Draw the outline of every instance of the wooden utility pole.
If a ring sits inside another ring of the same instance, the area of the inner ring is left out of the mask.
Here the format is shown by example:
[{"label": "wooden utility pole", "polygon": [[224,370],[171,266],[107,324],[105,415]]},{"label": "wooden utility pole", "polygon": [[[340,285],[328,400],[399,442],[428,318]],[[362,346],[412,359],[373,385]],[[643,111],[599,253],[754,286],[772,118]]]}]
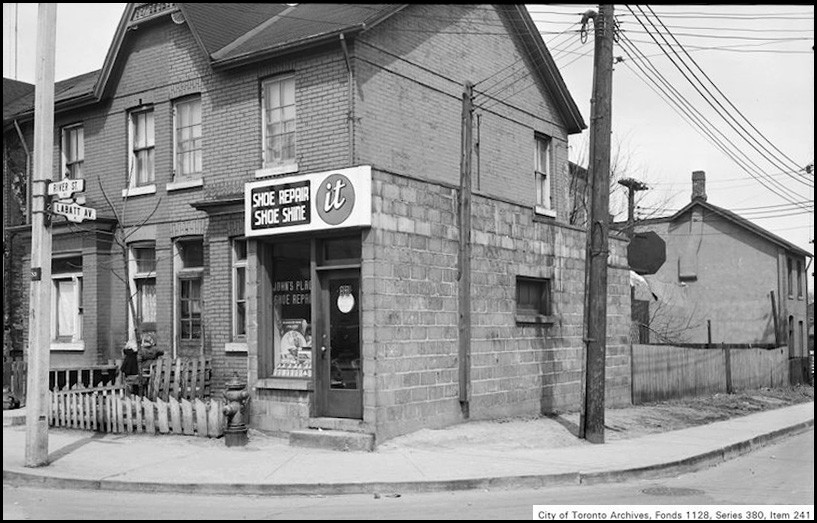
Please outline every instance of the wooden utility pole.
[{"label": "wooden utility pole", "polygon": [[609,181],[611,138],[611,106],[613,43],[614,22],[612,5],[601,5],[598,15],[594,16],[595,39],[593,104],[591,110],[590,141],[593,154],[590,160],[591,190],[591,213],[588,229],[587,265],[588,269],[585,309],[586,327],[585,337],[586,351],[582,415],[580,419],[580,436],[593,443],[604,443],[604,413],[606,338],[608,239],[609,229]]},{"label": "wooden utility pole", "polygon": [[48,196],[47,185],[52,172],[53,150],[55,50],[57,3],[52,3],[39,3],[36,55],[34,142],[34,164],[32,186],[32,228],[31,269],[27,390],[25,467],[40,467],[48,464],[48,375],[50,363],[51,315],[51,253],[52,245],[50,225],[46,207]]},{"label": "wooden utility pole", "polygon": [[462,99],[462,140],[459,203],[459,260],[458,283],[459,319],[458,323],[459,337],[458,357],[459,363],[459,400],[464,418],[470,418],[470,354],[471,332],[471,194],[471,172],[472,168],[471,155],[473,144],[472,126],[473,116],[473,85],[466,81]]},{"label": "wooden utility pole", "polygon": [[634,233],[634,223],[635,219],[634,215],[635,203],[635,192],[640,191],[647,190],[648,186],[645,184],[632,178],[626,178],[618,181],[618,183],[628,189],[628,204],[627,227],[626,234],[628,239],[632,240]]}]

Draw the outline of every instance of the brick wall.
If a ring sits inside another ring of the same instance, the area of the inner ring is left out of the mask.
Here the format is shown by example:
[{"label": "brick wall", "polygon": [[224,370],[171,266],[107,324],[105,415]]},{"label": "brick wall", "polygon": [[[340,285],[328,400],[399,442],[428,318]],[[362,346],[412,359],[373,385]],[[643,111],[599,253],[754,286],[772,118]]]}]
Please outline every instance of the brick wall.
[{"label": "brick wall", "polygon": [[[379,441],[421,428],[444,426],[461,420],[458,398],[457,201],[456,188],[375,170],[373,193],[373,227],[364,240],[363,265],[364,421],[375,424]],[[471,378],[472,382],[471,416],[475,419],[519,415],[530,415],[579,408],[581,373],[585,231],[535,219],[531,208],[476,196],[473,209]],[[611,267],[608,272],[607,405],[629,404],[629,285],[624,242],[611,238]],[[551,278],[555,324],[548,326],[519,324],[516,320],[516,276]]]},{"label": "brick wall", "polygon": [[[480,154],[473,157],[474,189],[487,195],[534,206],[534,132],[553,137],[555,178],[552,188],[557,220],[566,223],[567,161],[567,135],[547,90],[529,76],[517,82],[512,80],[529,75],[535,64],[524,58],[519,41],[501,32],[517,33],[489,5],[413,5],[360,37],[354,48],[354,64],[359,88],[355,103],[356,129],[356,153],[359,163],[377,165],[387,170],[435,181],[458,184],[460,163],[462,95],[465,81],[478,82],[475,93],[475,140],[477,135],[476,115],[479,119]],[[507,100],[511,106],[495,103],[482,92]],[[515,67],[496,76],[505,66],[515,63]],[[501,82],[512,70],[515,75]],[[489,34],[473,34],[482,30]]]}]

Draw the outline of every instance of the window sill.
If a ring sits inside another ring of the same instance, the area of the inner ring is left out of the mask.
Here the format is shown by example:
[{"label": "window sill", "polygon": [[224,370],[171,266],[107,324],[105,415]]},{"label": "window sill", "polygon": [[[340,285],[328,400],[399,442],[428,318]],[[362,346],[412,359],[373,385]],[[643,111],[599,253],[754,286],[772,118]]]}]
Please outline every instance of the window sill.
[{"label": "window sill", "polygon": [[233,342],[231,343],[225,343],[225,353],[248,353],[248,346],[246,342]]},{"label": "window sill", "polygon": [[50,344],[50,351],[55,352],[59,351],[74,352],[83,352],[85,349],[85,345],[84,341],[72,342],[62,342],[52,341]]},{"label": "window sill", "polygon": [[260,169],[255,172],[255,178],[263,178],[281,175],[296,173],[299,171],[299,167],[297,163],[289,163],[285,164],[267,167]]},{"label": "window sill", "polygon": [[538,205],[537,204],[534,208],[535,214],[541,216],[553,218],[556,218],[557,214],[555,210],[551,209]]},{"label": "window sill", "polygon": [[515,320],[517,324],[535,324],[551,326],[556,323],[556,317],[553,315],[545,315],[529,313],[515,313]]},{"label": "window sill", "polygon": [[122,190],[122,197],[125,198],[134,196],[138,196],[152,194],[154,194],[158,191],[155,184],[148,185],[128,188]]},{"label": "window sill", "polygon": [[166,184],[166,188],[167,192],[202,187],[203,185],[203,178],[193,178],[189,179],[182,179],[177,181],[171,182]]},{"label": "window sill", "polygon": [[259,389],[288,390],[295,390],[312,391],[313,389],[312,381],[311,377],[305,378],[286,378],[274,377],[272,378],[259,379],[256,383],[254,388]]}]

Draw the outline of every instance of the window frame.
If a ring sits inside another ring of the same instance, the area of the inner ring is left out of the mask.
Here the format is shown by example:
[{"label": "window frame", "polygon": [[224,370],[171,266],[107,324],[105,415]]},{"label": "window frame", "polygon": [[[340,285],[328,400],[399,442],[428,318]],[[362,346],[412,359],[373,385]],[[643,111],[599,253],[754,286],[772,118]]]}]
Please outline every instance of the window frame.
[{"label": "window frame", "polygon": [[[127,184],[128,188],[147,187],[154,185],[156,180],[155,151],[155,111],[153,106],[146,106],[128,111],[128,155],[129,157],[127,179]],[[138,154],[147,151],[149,159],[149,169],[148,178],[143,181],[140,177],[140,173],[136,171],[139,164],[137,160]],[[144,146],[136,144],[138,124],[138,118],[142,115],[146,115],[145,126],[145,139],[147,143]],[[149,115],[151,121],[148,125],[147,115]]]},{"label": "window frame", "polygon": [[[157,316],[152,322],[148,322],[144,321],[142,291],[142,287],[148,283],[151,279],[154,289],[154,299],[158,301],[157,291],[156,270],[157,261],[156,256],[156,246],[154,241],[140,241],[128,245],[128,257],[131,295],[136,298],[135,310],[136,316],[134,318],[129,305],[128,308],[128,320],[129,324],[128,339],[134,342],[134,326],[138,324],[142,330],[145,323],[156,323],[158,317],[158,311],[153,311]],[[149,250],[150,248],[153,252],[153,270],[139,270],[139,257],[136,252],[138,250]],[[157,302],[154,307],[159,307]]]},{"label": "window frame", "polygon": [[[267,168],[297,165],[297,86],[294,72],[262,80],[261,88],[262,136],[262,167]],[[293,126],[292,131],[285,131],[276,136],[292,135],[292,156],[282,157],[278,160],[272,159],[268,153],[271,148],[268,144],[271,138],[269,116],[273,110],[279,110],[283,113],[285,109],[291,107],[293,113],[290,119],[280,119],[283,125],[292,122]],[[279,99],[282,103],[270,108],[271,101],[268,94],[272,85],[277,85],[280,92]],[[283,104],[283,85],[288,82],[292,82],[292,104]]]},{"label": "window frame", "polygon": [[797,272],[797,293],[798,299],[803,299],[804,295],[803,294],[803,266],[802,261],[798,259],[796,262]]},{"label": "window frame", "polygon": [[[203,342],[204,336],[204,268],[205,264],[204,255],[204,238],[201,236],[180,237],[174,240],[175,264],[176,268],[175,273],[176,288],[174,292],[174,329],[176,333],[176,338],[179,343]],[[182,326],[185,321],[191,322],[191,328],[195,322],[195,316],[182,317],[183,302],[193,302],[198,301],[199,318],[198,331],[199,337],[182,337]],[[200,243],[201,257],[201,266],[186,266],[183,251],[183,245],[195,242]],[[199,298],[184,298],[185,284],[196,281],[199,287]]]},{"label": "window frame", "polygon": [[[75,271],[56,272],[53,268],[53,263],[57,261],[77,259],[82,263],[82,258],[81,254],[55,256],[52,258],[52,271],[51,278],[52,292],[50,310],[51,317],[50,342],[52,350],[84,350],[83,339],[83,320],[84,316],[83,303],[83,271],[82,267]],[[67,281],[72,282],[74,297],[72,305],[73,311],[74,332],[69,335],[61,335],[59,323],[60,313],[59,305],[60,283]]]},{"label": "window frame", "polygon": [[[544,278],[524,276],[517,276],[515,283],[515,306],[514,310],[517,323],[553,323],[553,284],[551,278]],[[522,303],[520,295],[525,285],[532,285],[536,287],[535,291],[538,293],[539,297],[533,307],[527,307],[528,302]]]},{"label": "window frame", "polygon": [[[175,181],[190,180],[195,180],[202,177],[203,169],[203,148],[202,143],[203,139],[202,130],[202,101],[200,93],[182,98],[173,101],[173,177]],[[198,141],[198,147],[184,153],[180,152],[180,139],[179,135],[182,128],[180,121],[181,115],[180,107],[195,104],[198,106],[198,122],[184,128],[192,128],[199,127],[198,136],[184,142],[185,143],[194,142]],[[193,158],[194,170],[188,173],[182,172],[180,154],[192,154]],[[195,170],[196,163],[198,163],[198,170]]]},{"label": "window frame", "polygon": [[[64,179],[79,179],[83,178],[82,173],[84,162],[84,125],[80,123],[64,126],[61,130],[61,177]],[[71,158],[69,154],[71,150],[69,142],[77,141],[74,149],[77,153],[77,158]],[[79,139],[73,140],[74,134],[77,133]],[[74,167],[78,167],[78,176],[74,171]]]},{"label": "window frame", "polygon": [[554,169],[553,162],[553,138],[544,134],[536,133],[534,137],[534,174],[535,196],[535,210],[537,214],[541,214],[549,216],[555,216],[555,211],[553,203],[553,173]]},{"label": "window frame", "polygon": [[[247,272],[248,268],[247,245],[247,239],[243,237],[232,239],[231,244],[232,278],[232,295],[231,299],[232,321],[232,337],[234,341],[246,341],[248,336],[247,327],[248,320],[247,309]],[[239,271],[243,271],[244,275],[244,280],[243,299],[239,299],[239,280],[238,275]],[[244,303],[244,326],[239,326],[239,312],[238,314],[239,303]],[[239,258],[239,251],[238,247],[239,243],[243,243],[243,258]],[[243,332],[240,331],[239,327],[243,327]]]},{"label": "window frame", "polygon": [[790,298],[794,296],[793,291],[794,288],[793,283],[793,259],[789,256],[785,259],[787,259],[787,272],[788,276],[787,287],[788,295]]}]

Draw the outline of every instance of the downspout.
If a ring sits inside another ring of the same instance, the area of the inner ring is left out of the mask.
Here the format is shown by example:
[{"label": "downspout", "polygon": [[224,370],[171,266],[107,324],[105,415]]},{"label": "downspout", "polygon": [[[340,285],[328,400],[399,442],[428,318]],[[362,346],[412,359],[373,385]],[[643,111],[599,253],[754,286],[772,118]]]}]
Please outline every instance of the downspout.
[{"label": "downspout", "polygon": [[354,165],[354,128],[353,105],[353,97],[354,91],[353,89],[354,83],[353,71],[345,37],[343,33],[339,34],[341,46],[343,51],[348,73],[348,79],[347,84],[348,88],[347,105],[348,151],[348,166]]}]

